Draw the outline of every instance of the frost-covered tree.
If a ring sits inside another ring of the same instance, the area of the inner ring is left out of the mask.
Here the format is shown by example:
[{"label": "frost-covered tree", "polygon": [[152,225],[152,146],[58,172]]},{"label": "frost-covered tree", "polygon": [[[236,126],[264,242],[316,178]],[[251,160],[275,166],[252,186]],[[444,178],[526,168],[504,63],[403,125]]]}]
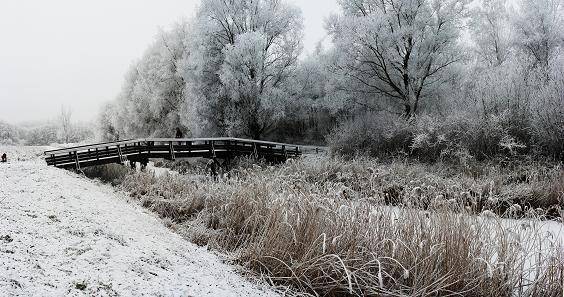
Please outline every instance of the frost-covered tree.
[{"label": "frost-covered tree", "polygon": [[282,141],[292,142],[299,141],[306,143],[315,143],[324,142],[325,136],[329,133],[336,123],[337,117],[343,113],[334,112],[328,101],[328,92],[330,75],[327,70],[326,63],[327,54],[320,46],[315,52],[301,60],[294,74],[288,84],[287,89],[290,95],[284,108],[284,117],[280,122],[278,126],[278,130],[275,134],[276,138]]},{"label": "frost-covered tree", "polygon": [[1,120],[0,121],[0,144],[16,144],[18,141],[20,132],[19,132],[17,127],[10,124]]},{"label": "frost-covered tree", "polygon": [[478,7],[471,10],[469,26],[472,37],[475,47],[474,52],[481,62],[488,66],[498,66],[506,61],[510,52],[511,42],[511,31],[509,27],[509,16],[506,5],[506,0],[483,0],[478,3]]},{"label": "frost-covered tree", "polygon": [[59,139],[60,139],[65,143],[69,143],[73,133],[73,126],[71,121],[72,119],[72,111],[69,107],[61,106],[61,108],[58,120],[59,120],[60,129],[59,130]]},{"label": "frost-covered tree", "polygon": [[450,78],[446,74],[450,67],[462,59],[461,50],[457,47],[462,17],[466,9],[465,0],[344,0],[340,2],[343,12],[343,16],[332,16],[327,25],[335,46],[334,69],[340,76],[340,89],[350,94],[351,99],[372,109],[386,108],[390,103],[406,117],[410,117],[419,111],[422,99],[430,96],[432,91]]},{"label": "frost-covered tree", "polygon": [[54,122],[46,122],[42,123],[35,123],[33,126],[27,127],[25,135],[25,145],[49,145],[53,143],[60,142],[61,140],[57,135],[59,129],[59,125]]},{"label": "frost-covered tree", "polygon": [[519,48],[527,55],[531,58],[533,67],[541,67],[547,69],[551,61],[558,56],[559,50],[564,44],[564,13],[562,0],[520,0],[517,12],[513,17],[513,29],[515,32],[515,44]]},{"label": "frost-covered tree", "polygon": [[98,126],[99,138],[104,141],[116,141],[120,140],[120,131],[118,127],[117,121],[118,117],[117,113],[118,111],[114,102],[104,104],[98,117]]},{"label": "frost-covered tree", "polygon": [[285,85],[295,68],[302,48],[302,17],[298,9],[280,0],[203,0],[197,16],[197,42],[193,59],[187,73],[191,80],[190,97],[186,102],[188,114],[199,118],[198,125],[207,126],[204,130],[209,133],[261,138],[270,133],[276,122],[283,113],[283,105],[288,96]]},{"label": "frost-covered tree", "polygon": [[543,77],[544,87],[536,90],[531,94],[532,98],[531,103],[531,120],[532,124],[530,129],[536,144],[544,148],[540,151],[550,152],[564,161],[564,55],[560,55],[549,68],[548,77]]},{"label": "frost-covered tree", "polygon": [[126,77],[122,90],[118,97],[116,108],[116,114],[118,118],[114,120],[115,127],[129,137],[161,136],[163,137],[172,136],[176,128],[181,126],[180,119],[182,106],[185,99],[186,83],[184,77],[184,63],[190,55],[189,40],[189,24],[185,22],[174,25],[170,31],[160,31],[155,41],[140,60],[132,66]]}]

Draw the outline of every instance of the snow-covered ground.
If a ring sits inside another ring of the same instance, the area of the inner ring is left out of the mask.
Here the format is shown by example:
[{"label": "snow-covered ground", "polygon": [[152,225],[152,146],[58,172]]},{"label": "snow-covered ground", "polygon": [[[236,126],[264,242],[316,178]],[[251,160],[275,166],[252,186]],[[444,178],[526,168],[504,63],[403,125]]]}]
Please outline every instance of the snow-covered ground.
[{"label": "snow-covered ground", "polygon": [[84,295],[107,296],[271,296],[276,294],[269,289],[251,282],[236,274],[234,268],[221,262],[218,257],[186,241],[165,227],[158,218],[132,203],[128,203],[125,195],[116,192],[110,187],[87,179],[70,172],[49,167],[38,157],[44,148],[14,147],[0,147],[0,153],[7,152],[10,162],[0,164],[0,296],[80,296]]}]

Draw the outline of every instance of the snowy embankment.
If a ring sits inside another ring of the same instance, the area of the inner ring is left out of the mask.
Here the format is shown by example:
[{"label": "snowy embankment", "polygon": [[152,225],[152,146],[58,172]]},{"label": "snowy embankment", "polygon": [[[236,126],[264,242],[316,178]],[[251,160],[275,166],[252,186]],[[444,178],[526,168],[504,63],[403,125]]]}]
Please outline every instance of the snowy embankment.
[{"label": "snowy embankment", "polygon": [[271,290],[251,283],[235,273],[233,268],[221,262],[218,257],[186,241],[165,227],[158,218],[132,203],[128,203],[125,195],[115,192],[112,188],[79,176],[70,172],[49,167],[38,157],[42,148],[0,147],[0,151],[7,152],[10,163],[0,163],[0,289],[1,295],[44,296],[78,295],[173,296],[246,296],[275,295]]}]

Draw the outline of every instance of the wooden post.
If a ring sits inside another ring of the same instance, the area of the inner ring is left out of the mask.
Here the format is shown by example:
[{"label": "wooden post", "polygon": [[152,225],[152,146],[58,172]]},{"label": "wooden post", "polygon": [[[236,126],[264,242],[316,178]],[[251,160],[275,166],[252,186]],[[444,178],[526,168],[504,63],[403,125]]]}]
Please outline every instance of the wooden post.
[{"label": "wooden post", "polygon": [[77,172],[81,170],[78,156],[77,151],[74,151],[75,163],[75,167]]},{"label": "wooden post", "polygon": [[[224,165],[226,162],[230,163],[232,158],[233,158],[233,150],[232,145],[230,140],[227,140],[225,143],[225,147],[227,152],[226,155],[227,156],[225,162],[224,160]],[[226,169],[227,171],[227,168]]]},{"label": "wooden post", "polygon": [[170,157],[172,161],[175,161],[175,159],[174,146],[172,141],[170,141],[169,144],[169,149]]},{"label": "wooden post", "polygon": [[123,157],[121,152],[121,148],[120,145],[117,145],[118,152],[119,158],[119,164],[123,164]]},{"label": "wooden post", "polygon": [[256,142],[253,142],[253,154],[255,159],[258,159],[258,153],[257,146]]},{"label": "wooden post", "polygon": [[212,156],[212,157],[215,161],[216,155],[214,143],[213,139],[211,142],[210,140],[210,152]]}]

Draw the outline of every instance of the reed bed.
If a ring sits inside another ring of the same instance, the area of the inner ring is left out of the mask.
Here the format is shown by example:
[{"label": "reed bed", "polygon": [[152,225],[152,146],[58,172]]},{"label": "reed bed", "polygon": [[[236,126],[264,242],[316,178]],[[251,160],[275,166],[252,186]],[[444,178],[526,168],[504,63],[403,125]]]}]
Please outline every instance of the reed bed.
[{"label": "reed bed", "polygon": [[[345,161],[337,159],[295,160],[280,166],[252,166],[233,171],[230,177],[217,181],[168,175],[157,177],[149,173],[135,173],[125,178],[122,188],[143,205],[162,216],[171,227],[193,242],[228,254],[237,262],[289,295],[342,296],[562,296],[564,279],[564,253],[560,222],[542,222],[542,214],[519,220],[501,219],[492,211],[476,215],[476,205],[463,199],[476,200],[474,196],[464,193],[480,189],[493,176],[502,182],[491,182],[484,199],[505,198],[504,180],[515,174],[515,170],[506,170],[502,167],[490,169],[479,177],[406,163],[400,162],[384,165],[372,160]],[[521,191],[528,193],[537,187],[535,183],[549,183],[549,178],[560,178],[559,167],[539,169],[531,167],[526,178],[512,179],[512,184],[529,182],[529,187]],[[544,191],[561,199],[563,194],[558,186],[553,185]],[[447,201],[454,199],[452,203],[437,203],[438,198]],[[429,200],[425,207],[421,207],[421,200]],[[388,203],[392,194],[397,202]]]}]

